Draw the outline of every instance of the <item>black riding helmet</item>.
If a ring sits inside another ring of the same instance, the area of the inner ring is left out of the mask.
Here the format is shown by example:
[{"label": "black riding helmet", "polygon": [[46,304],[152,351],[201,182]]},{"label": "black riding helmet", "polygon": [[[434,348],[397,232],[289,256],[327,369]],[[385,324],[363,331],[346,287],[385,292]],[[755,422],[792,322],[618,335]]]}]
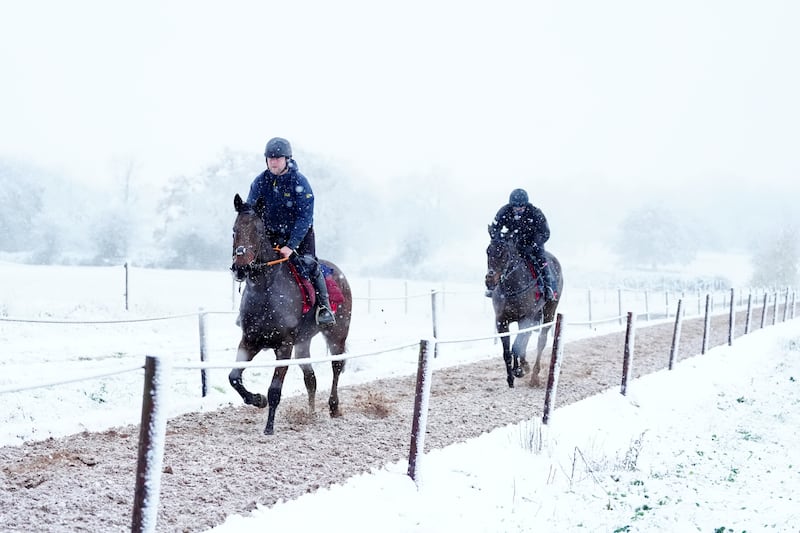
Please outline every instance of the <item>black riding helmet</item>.
[{"label": "black riding helmet", "polygon": [[292,150],[289,141],[283,138],[275,137],[268,141],[265,148],[265,157],[269,158],[284,157],[288,159],[292,157]]},{"label": "black riding helmet", "polygon": [[524,189],[518,188],[511,192],[509,199],[509,204],[513,206],[523,206],[527,204],[529,200],[527,192]]}]

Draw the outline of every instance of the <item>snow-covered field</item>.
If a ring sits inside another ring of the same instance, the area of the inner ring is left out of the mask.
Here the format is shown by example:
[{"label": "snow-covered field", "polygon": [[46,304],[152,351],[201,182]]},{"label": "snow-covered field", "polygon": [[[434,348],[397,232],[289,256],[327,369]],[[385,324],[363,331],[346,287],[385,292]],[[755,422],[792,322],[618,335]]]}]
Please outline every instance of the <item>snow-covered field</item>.
[{"label": "snow-covered field", "polygon": [[[548,427],[533,421],[427,454],[422,462],[419,488],[405,474],[406,464],[392,464],[334,487],[242,517],[233,516],[215,531],[252,531],[282,527],[297,531],[342,530],[373,531],[378,523],[386,531],[686,531],[798,531],[800,524],[796,495],[800,488],[800,455],[796,447],[800,425],[800,324],[792,321],[771,326],[677,365],[675,370],[651,375],[631,383],[627,397],[614,390],[556,411]],[[204,320],[209,362],[232,362],[239,334],[234,322],[238,294],[227,273],[185,272],[130,269],[126,310],[124,268],[46,267],[0,263],[0,343],[3,355],[0,359],[0,445],[139,422],[144,355],[158,355],[175,364],[199,362],[199,309],[207,310]],[[492,336],[492,313],[480,286],[435,286],[400,281],[351,279],[356,299],[349,353],[358,354],[410,346],[387,354],[351,359],[344,381],[349,384],[416,372],[418,340],[432,336],[431,290],[444,290],[436,296],[439,339]],[[209,395],[201,399],[199,370],[172,371],[170,415],[241,402],[227,383],[227,369],[209,370]],[[566,291],[561,310],[575,325],[566,329],[567,340],[623,327],[616,320],[591,328],[581,323],[588,319],[586,290]],[[486,357],[487,347],[499,355],[491,337],[466,343],[441,345],[436,365],[450,365]],[[593,319],[618,315],[617,292],[593,293]],[[288,372],[285,394],[302,391],[300,371]],[[623,311],[642,311],[641,295],[623,295]],[[248,369],[252,380],[267,380],[271,369]],[[688,314],[700,308],[696,295],[689,296]],[[327,380],[328,365],[316,365],[320,380]],[[331,514],[348,517],[331,529]],[[51,387],[24,390],[27,386],[59,382]],[[658,307],[676,304],[660,296]],[[324,345],[318,342],[315,353],[324,355]]]}]

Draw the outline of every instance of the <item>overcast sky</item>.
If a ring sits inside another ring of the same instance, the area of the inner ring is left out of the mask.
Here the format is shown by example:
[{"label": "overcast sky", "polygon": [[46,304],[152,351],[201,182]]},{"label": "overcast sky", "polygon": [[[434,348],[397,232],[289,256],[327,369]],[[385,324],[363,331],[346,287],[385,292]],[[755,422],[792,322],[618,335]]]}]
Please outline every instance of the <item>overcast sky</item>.
[{"label": "overcast sky", "polygon": [[105,180],[121,162],[134,162],[141,176],[160,184],[175,174],[192,172],[213,161],[224,147],[259,153],[269,136],[286,136],[300,150],[333,158],[378,181],[413,172],[469,179],[476,187],[503,190],[541,180],[592,179],[640,186],[665,181],[686,183],[719,178],[780,183],[796,182],[800,171],[800,77],[796,55],[800,49],[800,3],[791,0],[741,1],[732,0],[647,2],[632,0],[549,2],[533,0],[483,2],[414,0],[391,3],[348,0],[126,2],[41,0],[3,3],[0,13],[0,156],[21,158],[87,179]]}]

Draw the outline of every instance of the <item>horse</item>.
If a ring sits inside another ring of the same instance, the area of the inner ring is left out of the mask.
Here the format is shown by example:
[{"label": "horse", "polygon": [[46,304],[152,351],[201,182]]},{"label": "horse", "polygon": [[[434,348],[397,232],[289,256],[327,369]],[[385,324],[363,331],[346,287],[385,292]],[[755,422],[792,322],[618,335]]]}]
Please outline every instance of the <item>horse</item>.
[{"label": "horse", "polygon": [[503,357],[506,366],[508,387],[514,387],[514,378],[522,378],[529,369],[529,365],[526,359],[526,348],[533,331],[526,331],[517,334],[512,348],[510,348],[510,336],[501,334],[507,334],[511,323],[516,322],[519,330],[530,328],[546,323],[539,331],[537,353],[531,376],[531,386],[539,386],[540,361],[562,292],[563,280],[561,265],[555,256],[549,252],[545,253],[548,264],[552,271],[557,287],[555,300],[547,302],[539,292],[535,277],[525,258],[518,253],[515,241],[511,236],[502,236],[491,240],[486,250],[488,267],[485,279],[487,289],[493,289],[492,298],[497,333],[502,335]]},{"label": "horse", "polygon": [[[262,218],[264,203],[260,198],[253,206],[245,202],[237,193],[234,198],[234,206],[237,213],[233,228],[233,253],[231,270],[236,281],[246,283],[241,300],[238,320],[242,333],[237,352],[237,362],[251,361],[261,350],[273,349],[277,360],[291,359],[293,350],[297,359],[309,359],[311,339],[321,331],[332,356],[343,354],[351,320],[352,306],[351,288],[343,272],[334,263],[320,259],[320,268],[333,274],[325,277],[336,322],[329,326],[321,327],[316,324],[311,286],[304,292],[301,286],[303,282],[290,262],[283,258],[267,233]],[[245,388],[242,381],[243,368],[234,368],[229,375],[229,383],[241,396],[245,404],[269,409],[264,434],[273,435],[275,414],[280,401],[283,383],[288,366],[277,366],[274,371],[266,399],[262,394],[252,393]],[[338,395],[338,382],[346,361],[332,361],[333,379],[328,403],[331,417],[341,417]],[[309,415],[315,412],[316,377],[311,364],[300,364],[308,397]]]}]

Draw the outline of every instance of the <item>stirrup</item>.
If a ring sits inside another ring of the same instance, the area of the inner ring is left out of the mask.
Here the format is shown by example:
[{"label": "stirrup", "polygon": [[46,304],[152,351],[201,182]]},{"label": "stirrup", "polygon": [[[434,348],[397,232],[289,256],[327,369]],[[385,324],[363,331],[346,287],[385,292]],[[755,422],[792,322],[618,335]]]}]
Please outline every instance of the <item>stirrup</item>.
[{"label": "stirrup", "polygon": [[316,311],[315,318],[317,325],[324,326],[332,325],[336,322],[334,314],[326,307],[321,305],[317,307]]},{"label": "stirrup", "polygon": [[555,291],[549,286],[546,286],[544,289],[543,294],[546,301],[552,301],[556,299]]}]

